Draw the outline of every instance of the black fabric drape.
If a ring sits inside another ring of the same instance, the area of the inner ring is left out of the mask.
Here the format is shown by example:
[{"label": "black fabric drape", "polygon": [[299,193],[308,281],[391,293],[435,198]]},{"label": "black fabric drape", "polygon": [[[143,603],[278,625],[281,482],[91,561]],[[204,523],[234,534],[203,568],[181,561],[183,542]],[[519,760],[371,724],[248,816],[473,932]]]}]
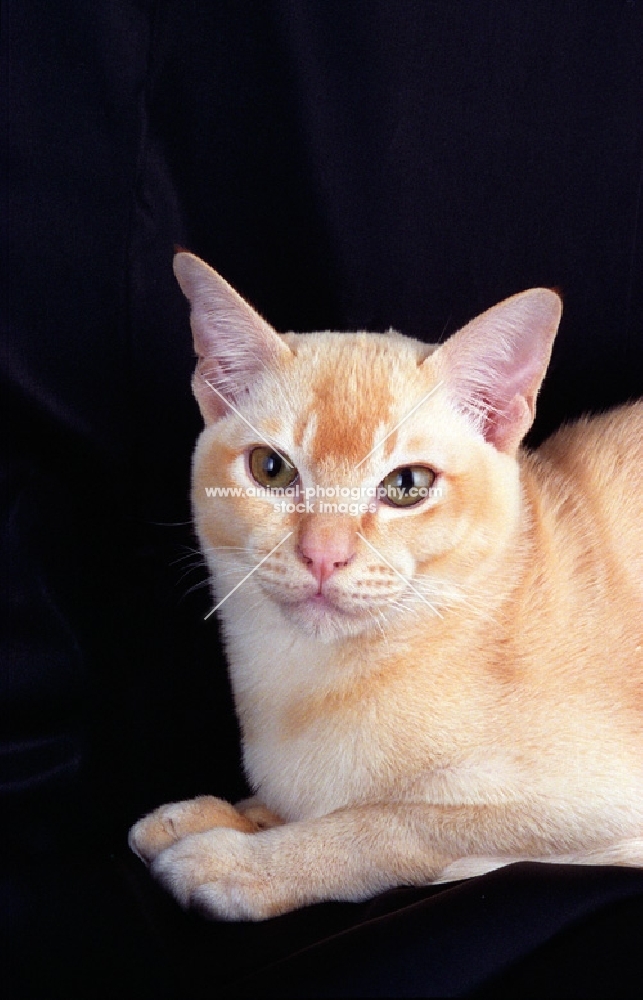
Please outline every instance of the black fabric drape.
[{"label": "black fabric drape", "polygon": [[202,622],[209,601],[189,528],[189,465],[199,420],[189,385],[193,361],[185,305],[171,273],[172,246],[185,244],[222,272],[279,329],[396,328],[430,342],[504,296],[538,283],[559,287],[566,309],[531,440],[535,443],[565,419],[640,395],[643,388],[643,316],[640,205],[643,156],[643,12],[640,0],[447,3],[429,0],[95,0],[4,0],[0,9],[1,222],[0,649],[0,932],[7,996],[115,996],[134,984],[140,996],[235,995],[376,996],[639,995],[638,933],[643,925],[642,875],[637,871],[519,866],[456,886],[395,892],[357,906],[328,904],[255,926],[207,924],[181,912],[156,889],[124,845],[129,824],[151,806],[206,791],[234,799],[244,793],[234,718],[215,621]]}]

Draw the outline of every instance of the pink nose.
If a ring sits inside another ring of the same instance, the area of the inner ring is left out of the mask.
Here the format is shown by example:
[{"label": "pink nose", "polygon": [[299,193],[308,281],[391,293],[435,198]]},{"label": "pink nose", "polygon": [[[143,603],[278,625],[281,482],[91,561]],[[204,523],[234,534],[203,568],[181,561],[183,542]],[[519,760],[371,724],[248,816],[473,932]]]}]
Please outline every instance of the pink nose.
[{"label": "pink nose", "polygon": [[308,567],[318,582],[320,592],[324,583],[335,571],[348,565],[355,555],[355,535],[344,526],[337,524],[334,532],[331,526],[313,523],[308,525],[304,531],[297,549],[299,556]]}]

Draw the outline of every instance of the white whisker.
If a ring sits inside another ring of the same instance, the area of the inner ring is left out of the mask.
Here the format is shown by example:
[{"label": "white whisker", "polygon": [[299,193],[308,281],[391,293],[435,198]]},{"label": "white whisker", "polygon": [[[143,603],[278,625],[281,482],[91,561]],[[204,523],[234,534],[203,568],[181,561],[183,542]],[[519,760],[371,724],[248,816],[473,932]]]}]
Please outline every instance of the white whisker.
[{"label": "white whisker", "polygon": [[187,597],[191,594],[207,587],[210,588],[210,582],[209,578],[197,583],[193,585],[184,592],[183,598]]},{"label": "white whisker", "polygon": [[375,622],[375,624],[383,638],[386,638],[385,634],[382,621],[382,614],[374,611],[371,609],[367,609],[369,617]]},{"label": "white whisker", "polygon": [[433,577],[428,574],[418,574],[414,579],[418,592],[428,596],[435,603],[444,609],[451,612],[457,610],[469,612],[478,619],[484,619],[493,620],[493,615],[488,605],[488,596],[486,592],[471,588],[464,589],[450,582]]},{"label": "white whisker", "polygon": [[177,586],[178,585],[182,584],[185,579],[191,574],[200,570],[206,573],[207,569],[202,561],[184,569],[176,581]]},{"label": "white whisker", "polygon": [[247,552],[247,546],[239,546],[219,545],[221,546],[204,545],[202,551],[211,553],[216,552],[222,551],[226,551]]}]

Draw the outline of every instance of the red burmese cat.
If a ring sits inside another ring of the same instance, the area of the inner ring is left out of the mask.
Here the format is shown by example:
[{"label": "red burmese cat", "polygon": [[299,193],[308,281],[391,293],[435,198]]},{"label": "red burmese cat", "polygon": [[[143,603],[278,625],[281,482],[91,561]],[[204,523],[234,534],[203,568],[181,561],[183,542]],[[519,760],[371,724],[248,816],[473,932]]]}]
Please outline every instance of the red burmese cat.
[{"label": "red burmese cat", "polygon": [[209,796],[162,807],[133,826],[129,844],[180,902],[222,919],[260,919],[320,900],[359,900],[390,887],[452,880],[525,859],[597,864],[643,865],[643,403],[634,404],[563,428],[534,453],[522,449],[561,314],[560,298],[548,289],[535,288],[504,300],[435,348],[393,333],[277,334],[213,269],[183,251],[175,257],[175,274],[191,305],[191,322],[199,360],[192,385],[206,424],[194,455],[193,507],[223,626],[248,778],[257,796],[234,806]]}]

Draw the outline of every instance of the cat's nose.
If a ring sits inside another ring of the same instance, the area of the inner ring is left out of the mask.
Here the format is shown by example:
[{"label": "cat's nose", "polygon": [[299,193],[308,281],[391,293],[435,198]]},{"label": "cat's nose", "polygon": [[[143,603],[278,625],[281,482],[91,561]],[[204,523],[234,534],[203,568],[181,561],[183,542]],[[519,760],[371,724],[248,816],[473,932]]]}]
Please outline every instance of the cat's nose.
[{"label": "cat's nose", "polygon": [[356,549],[355,534],[348,526],[338,524],[334,525],[311,524],[307,526],[300,539],[297,549],[298,556],[307,566],[318,582],[320,591],[325,582],[333,573],[349,564],[354,557]]}]

